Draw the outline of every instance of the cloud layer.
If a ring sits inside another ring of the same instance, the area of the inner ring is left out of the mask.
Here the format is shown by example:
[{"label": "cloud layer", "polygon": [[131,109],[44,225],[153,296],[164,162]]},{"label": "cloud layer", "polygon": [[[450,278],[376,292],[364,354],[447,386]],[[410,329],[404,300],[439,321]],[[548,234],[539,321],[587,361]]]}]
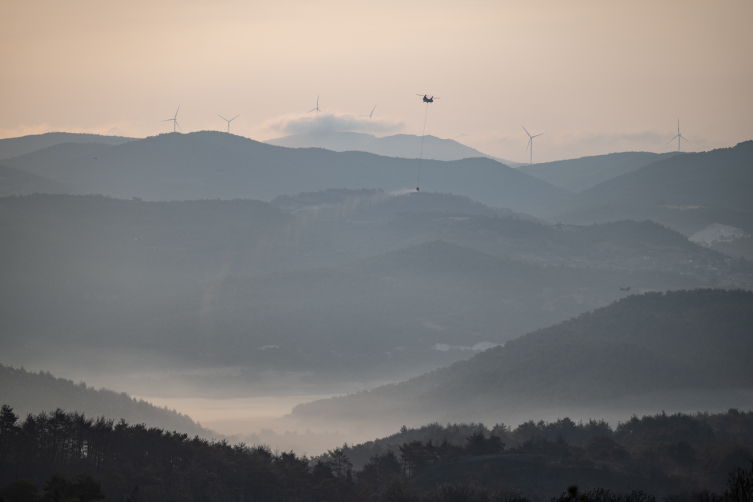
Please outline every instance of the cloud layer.
[{"label": "cloud layer", "polygon": [[349,114],[327,112],[318,114],[292,115],[287,115],[268,121],[266,125],[267,129],[287,134],[295,134],[322,131],[361,132],[390,133],[400,131],[404,126],[404,121],[397,121],[364,117],[359,117]]}]

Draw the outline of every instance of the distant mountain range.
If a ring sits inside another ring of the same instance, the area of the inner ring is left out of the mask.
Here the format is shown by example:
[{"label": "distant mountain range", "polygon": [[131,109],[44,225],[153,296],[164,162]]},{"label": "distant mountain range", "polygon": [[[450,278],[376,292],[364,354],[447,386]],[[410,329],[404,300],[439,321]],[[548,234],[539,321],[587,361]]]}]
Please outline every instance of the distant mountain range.
[{"label": "distant mountain range", "polygon": [[[171,133],[114,146],[91,143],[79,144],[65,143],[4,161],[6,165],[66,184],[81,193],[99,194],[122,198],[138,197],[149,200],[222,199],[245,198],[269,200],[279,195],[336,188],[379,188],[387,191],[412,190],[416,188],[419,160],[387,157],[361,152],[336,152],[320,149],[294,149],[269,145],[226,133],[199,132],[188,134]],[[429,160],[422,161],[421,190],[465,195],[485,204],[533,214],[542,214],[544,208],[569,196],[569,192],[490,159],[473,158],[449,162]]]},{"label": "distant mountain range", "polygon": [[23,155],[39,150],[64,143],[96,143],[108,145],[116,145],[135,140],[136,138],[90,134],[58,132],[53,132],[37,135],[30,135],[14,138],[0,139],[0,160],[6,159]]},{"label": "distant mountain range", "polygon": [[530,417],[532,413],[597,406],[613,410],[621,407],[670,409],[680,407],[710,410],[721,407],[749,406],[753,377],[750,361],[753,356],[753,291],[693,290],[631,296],[609,306],[547,328],[530,333],[500,347],[488,350],[468,360],[407,381],[352,395],[296,406],[292,416],[309,420],[350,420],[363,424],[373,421],[399,423],[404,420],[431,417],[435,420],[492,417],[506,421]]},{"label": "distant mountain range", "polygon": [[625,152],[617,153],[535,164],[531,165],[523,164],[517,166],[521,171],[559,187],[574,192],[581,192],[611,178],[637,170],[654,162],[675,156],[676,152],[661,154],[645,152]]},{"label": "distant mountain range", "polygon": [[451,161],[479,157],[490,158],[514,168],[522,164],[489,155],[451,139],[444,139],[429,135],[422,138],[416,135],[400,134],[382,137],[377,137],[366,133],[327,131],[312,132],[296,134],[266,141],[269,144],[293,148],[322,148],[339,152],[350,151],[361,151],[389,157],[395,157],[415,159],[422,155],[424,159],[432,160]]},{"label": "distant mountain range", "polygon": [[714,223],[740,228],[748,234],[753,232],[753,147],[753,141],[746,141],[734,147],[714,150],[708,152],[677,155],[655,162],[629,173],[612,178],[573,196],[565,201],[554,203],[548,212],[549,219],[564,222],[586,224],[627,219],[641,220],[649,219],[673,228],[688,236]]}]

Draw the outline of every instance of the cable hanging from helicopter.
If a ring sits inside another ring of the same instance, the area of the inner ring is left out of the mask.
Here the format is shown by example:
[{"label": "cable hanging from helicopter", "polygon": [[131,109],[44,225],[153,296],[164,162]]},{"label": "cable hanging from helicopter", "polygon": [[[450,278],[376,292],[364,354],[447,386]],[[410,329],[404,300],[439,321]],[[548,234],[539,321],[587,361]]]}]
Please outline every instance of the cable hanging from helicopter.
[{"label": "cable hanging from helicopter", "polygon": [[422,160],[423,152],[423,147],[425,132],[426,125],[428,113],[428,105],[434,102],[434,99],[440,99],[439,97],[417,94],[417,96],[423,96],[423,102],[427,104],[426,108],[425,117],[422,133],[421,140],[421,148],[419,162],[417,181],[417,187],[416,191],[419,192],[420,182],[420,177]]}]

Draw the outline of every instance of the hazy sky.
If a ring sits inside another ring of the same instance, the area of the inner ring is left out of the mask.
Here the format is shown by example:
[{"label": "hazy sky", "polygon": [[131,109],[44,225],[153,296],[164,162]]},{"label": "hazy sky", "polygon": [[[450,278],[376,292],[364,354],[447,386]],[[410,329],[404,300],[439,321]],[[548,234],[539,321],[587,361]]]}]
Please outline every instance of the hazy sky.
[{"label": "hazy sky", "polygon": [[[675,134],[678,117],[688,150],[706,150],[753,138],[753,0],[689,1],[599,1],[577,0],[529,1],[222,1],[6,0],[0,3],[0,138],[52,131],[90,132],[142,137],[170,131],[172,126],[159,120],[171,118],[180,104],[178,120],[184,132],[227,127],[217,115],[240,116],[232,125],[232,132],[262,140],[313,127],[369,128],[358,115],[368,114],[376,103],[374,132],[421,134],[425,107],[415,93],[429,93],[442,97],[428,110],[427,133],[458,140],[492,155],[520,161],[527,158],[524,124],[532,134],[545,133],[535,140],[534,160],[544,161],[625,150],[671,151],[677,143],[665,144]],[[324,118],[302,121],[302,114],[315,107],[318,93]]]}]

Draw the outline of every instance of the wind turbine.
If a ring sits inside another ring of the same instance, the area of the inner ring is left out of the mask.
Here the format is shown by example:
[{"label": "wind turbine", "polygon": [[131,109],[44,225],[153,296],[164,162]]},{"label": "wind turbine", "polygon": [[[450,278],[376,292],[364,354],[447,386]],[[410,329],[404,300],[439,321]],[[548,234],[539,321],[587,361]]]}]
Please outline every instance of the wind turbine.
[{"label": "wind turbine", "polygon": [[169,119],[163,120],[163,122],[167,122],[170,121],[174,122],[174,132],[176,132],[176,126],[182,130],[177,122],[177,116],[180,106],[180,104],[173,119]]},{"label": "wind turbine", "polygon": [[358,117],[369,117],[370,121],[370,125],[369,134],[371,134],[371,119],[375,109],[377,105],[375,104],[374,108],[373,108],[371,113],[367,115],[362,115]]},{"label": "wind turbine", "polygon": [[228,133],[230,133],[230,122],[231,122],[237,118],[239,117],[239,115],[231,119],[230,120],[226,119],[220,115],[217,115],[228,123]]},{"label": "wind turbine", "polygon": [[681,140],[685,140],[687,142],[691,142],[681,135],[679,125],[679,118],[678,120],[678,134],[673,138],[666,143],[668,144],[674,140],[675,139],[679,140],[678,141],[678,152],[682,151],[681,150]]},{"label": "wind turbine", "polygon": [[529,132],[526,130],[524,126],[522,126],[524,130],[529,137],[529,141],[526,150],[527,152],[530,145],[530,159],[529,164],[532,164],[532,156],[533,142],[533,138],[543,135],[543,133],[533,136],[531,136]]},{"label": "wind turbine", "polygon": [[318,116],[320,110],[318,105],[319,99],[319,95],[317,95],[317,101],[316,108],[313,109],[306,113],[312,113],[310,112],[316,111]]}]

